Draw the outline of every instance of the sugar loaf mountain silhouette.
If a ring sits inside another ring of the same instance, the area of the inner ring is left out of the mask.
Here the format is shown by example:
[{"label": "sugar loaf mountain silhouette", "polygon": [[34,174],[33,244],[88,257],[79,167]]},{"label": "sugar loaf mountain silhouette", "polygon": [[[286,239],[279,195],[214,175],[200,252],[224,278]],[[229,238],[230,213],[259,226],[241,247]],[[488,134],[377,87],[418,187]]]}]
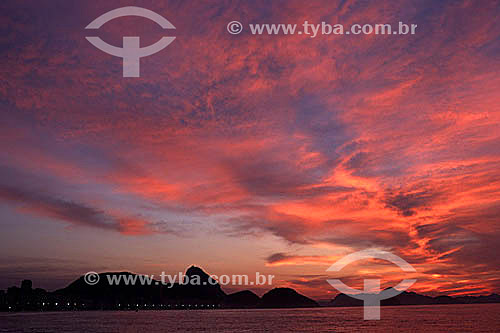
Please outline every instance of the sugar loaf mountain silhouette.
[{"label": "sugar loaf mountain silhouette", "polygon": [[[84,275],[64,288],[52,292],[48,292],[40,288],[32,289],[32,283],[28,280],[22,281],[21,288],[15,287],[8,288],[7,292],[0,291],[0,311],[25,311],[86,310],[100,310],[179,309],[255,308],[295,308],[316,307],[320,306],[317,302],[289,288],[274,288],[260,297],[248,289],[226,295],[221,286],[199,267],[191,266],[186,271],[185,275],[190,279],[198,276],[200,283],[192,284],[163,284],[159,281],[153,280],[146,284],[137,283],[133,284],[110,284],[107,279],[113,276],[140,276],[129,272],[109,272],[99,274],[99,282],[94,285],[86,284]],[[404,292],[394,297],[382,301],[382,305],[415,305],[489,303],[500,303],[500,295],[492,294],[488,296],[467,296],[457,297],[443,296],[433,297],[422,295],[412,292]],[[344,294],[339,294],[332,300],[321,305],[336,307],[362,306],[363,302]]]}]

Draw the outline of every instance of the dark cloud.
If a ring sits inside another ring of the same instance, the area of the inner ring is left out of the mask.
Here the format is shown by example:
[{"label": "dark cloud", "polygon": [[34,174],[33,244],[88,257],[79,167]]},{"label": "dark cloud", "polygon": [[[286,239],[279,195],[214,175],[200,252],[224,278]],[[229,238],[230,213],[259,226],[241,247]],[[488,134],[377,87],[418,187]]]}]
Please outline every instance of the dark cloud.
[{"label": "dark cloud", "polygon": [[402,215],[406,217],[412,216],[416,214],[416,208],[422,208],[429,207],[431,203],[439,197],[439,195],[435,193],[428,191],[422,191],[418,192],[406,193],[401,192],[397,193],[387,193],[385,199],[386,207],[396,210]]},{"label": "dark cloud", "polygon": [[307,236],[310,230],[304,220],[298,217],[293,216],[289,216],[285,214],[276,214],[274,213],[268,216],[263,215],[259,216],[251,215],[242,216],[229,219],[226,231],[227,234],[238,237],[244,235],[258,235],[263,232],[270,233],[283,239],[291,243],[304,244],[310,244],[311,240]]},{"label": "dark cloud", "polygon": [[276,253],[267,257],[266,260],[267,263],[273,263],[285,260],[286,259],[290,258],[290,256],[285,254],[286,253]]},{"label": "dark cloud", "polygon": [[119,230],[119,224],[108,216],[102,211],[77,203],[49,197],[41,193],[35,193],[4,186],[0,186],[0,200],[7,201],[17,204],[21,204],[23,208],[43,215],[79,225],[84,225],[112,230]]},{"label": "dark cloud", "polygon": [[33,214],[51,218],[69,223],[74,225],[92,227],[108,230],[116,231],[127,234],[138,234],[151,233],[155,231],[154,229],[149,229],[149,223],[133,218],[123,218],[111,216],[104,211],[83,204],[56,198],[47,195],[43,193],[37,193],[13,188],[8,186],[0,185],[0,200],[12,203],[18,206],[23,210]]}]

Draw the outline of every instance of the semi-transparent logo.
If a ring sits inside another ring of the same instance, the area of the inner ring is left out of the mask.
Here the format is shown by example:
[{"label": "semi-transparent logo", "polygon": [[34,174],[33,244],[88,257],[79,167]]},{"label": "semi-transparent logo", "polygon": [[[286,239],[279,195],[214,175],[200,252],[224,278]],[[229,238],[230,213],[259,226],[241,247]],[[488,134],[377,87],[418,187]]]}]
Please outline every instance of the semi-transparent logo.
[{"label": "semi-transparent logo", "polygon": [[[364,279],[364,290],[357,290],[346,285],[338,279],[327,279],[328,283],[341,292],[351,297],[364,301],[364,320],[380,320],[380,301],[386,299],[391,298],[401,293],[406,290],[416,282],[416,279],[404,279],[397,286],[381,291],[380,288],[380,279]],[[343,257],[326,270],[337,272],[349,264],[356,261],[366,259],[379,259],[386,260],[395,264],[401,268],[405,272],[417,272],[407,261],[389,252],[376,249],[368,249],[363,251],[355,252]]]},{"label": "semi-transparent logo", "polygon": [[[111,55],[123,58],[123,77],[140,77],[140,58],[154,54],[162,50],[174,41],[175,37],[163,37],[155,43],[146,47],[140,47],[140,37],[128,37],[123,37],[123,45],[121,48],[108,44],[98,37],[85,37],[89,42],[99,49]],[[86,29],[99,29],[102,25],[111,20],[116,18],[128,16],[138,16],[147,18],[157,23],[164,29],[176,29],[167,19],[152,11],[144,8],[130,6],[112,10],[98,17],[87,26]]]}]

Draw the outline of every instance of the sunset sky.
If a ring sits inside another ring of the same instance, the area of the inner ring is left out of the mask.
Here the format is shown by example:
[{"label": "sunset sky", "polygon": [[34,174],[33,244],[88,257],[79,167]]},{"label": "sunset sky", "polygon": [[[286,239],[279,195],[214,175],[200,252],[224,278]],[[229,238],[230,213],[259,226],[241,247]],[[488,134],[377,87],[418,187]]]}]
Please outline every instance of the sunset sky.
[{"label": "sunset sky", "polygon": [[[288,286],[310,297],[324,298],[337,293],[326,281],[327,276],[340,278],[348,285],[361,287],[364,277],[381,276],[386,287],[406,278],[418,278],[411,290],[431,295],[487,294],[500,291],[500,1],[348,1],[143,1],[3,0],[0,9],[0,290],[30,277],[37,288],[58,289],[88,271],[129,271],[146,274],[177,273],[193,263],[214,274],[276,274],[274,286]],[[248,23],[302,23],[306,20],[313,23],[367,24],[404,22],[418,24],[416,35],[324,35],[313,38],[306,35],[251,35]],[[141,46],[151,45],[166,34],[177,38],[167,48],[140,61],[141,78],[122,78],[122,59],[107,54],[92,46],[84,37],[95,34],[112,45],[121,46],[123,36],[141,36]],[[374,247],[395,253],[414,266],[417,274],[402,273],[398,267],[384,262],[357,262],[336,275],[325,270],[343,255]],[[91,21],[110,10],[132,5],[148,8],[167,18],[177,30],[165,30],[145,18],[127,17],[111,21],[95,32],[84,29]],[[244,23],[243,34],[230,35],[225,26],[233,19]],[[260,294],[272,287],[250,288],[242,286],[223,290],[251,289]]]}]

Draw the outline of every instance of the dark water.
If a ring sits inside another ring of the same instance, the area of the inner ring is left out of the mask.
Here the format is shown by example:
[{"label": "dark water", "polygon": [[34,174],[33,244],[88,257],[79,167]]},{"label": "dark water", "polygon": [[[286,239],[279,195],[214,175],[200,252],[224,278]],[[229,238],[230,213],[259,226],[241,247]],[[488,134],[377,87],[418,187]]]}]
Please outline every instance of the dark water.
[{"label": "dark water", "polygon": [[395,307],[382,307],[380,321],[363,321],[362,308],[279,309],[275,310],[222,310],[168,311],[113,312],[64,312],[42,313],[22,313],[0,314],[0,332],[184,332],[188,331],[225,332],[347,332],[358,331],[381,332],[500,332],[500,304],[484,304],[480,305],[405,306]]}]

